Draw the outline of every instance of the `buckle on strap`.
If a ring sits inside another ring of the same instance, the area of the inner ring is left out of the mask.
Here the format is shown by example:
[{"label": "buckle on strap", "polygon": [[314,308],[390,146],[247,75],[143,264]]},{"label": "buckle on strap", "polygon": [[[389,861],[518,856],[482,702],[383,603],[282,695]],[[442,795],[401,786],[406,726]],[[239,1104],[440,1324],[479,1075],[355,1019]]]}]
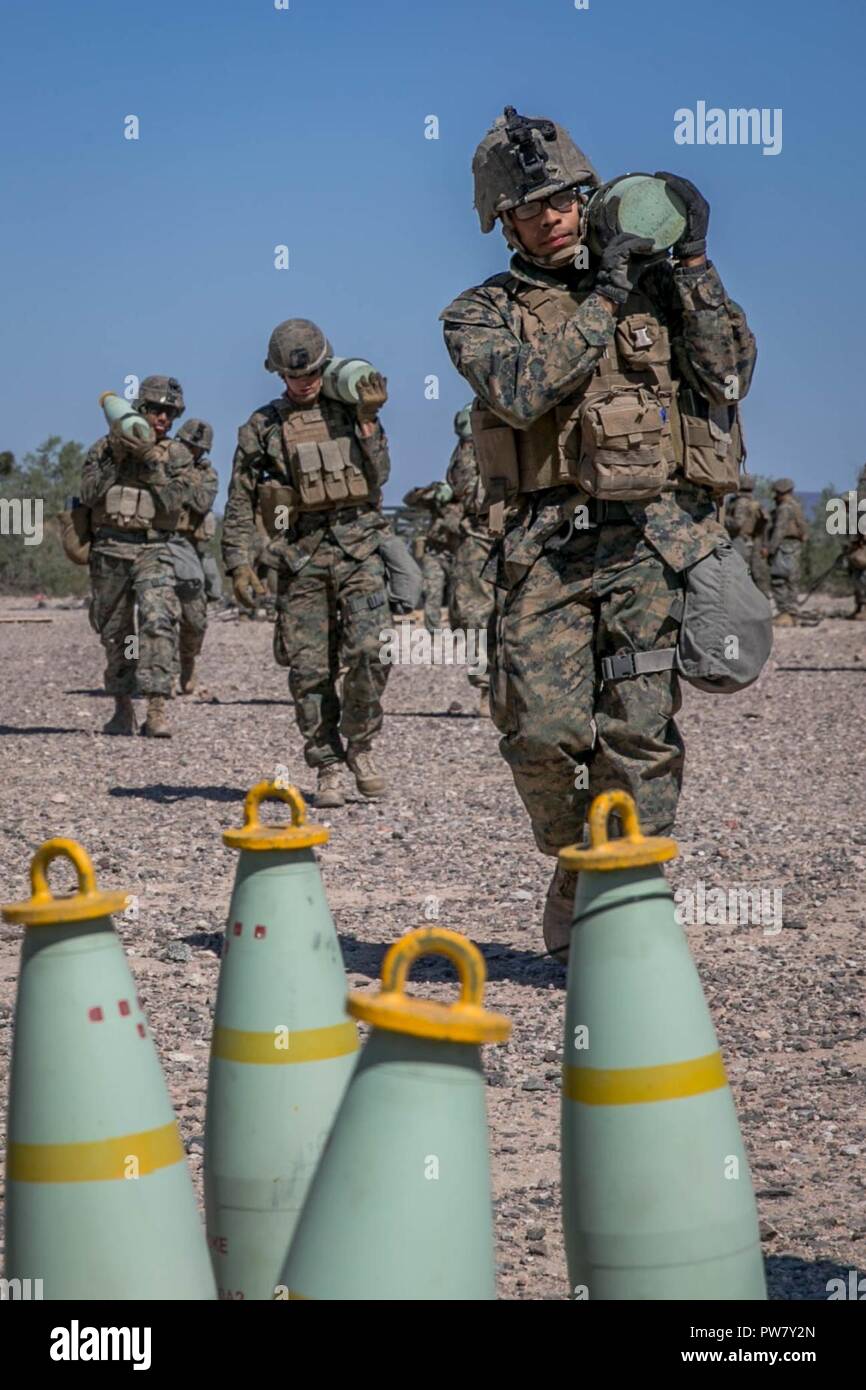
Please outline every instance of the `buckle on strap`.
[{"label": "buckle on strap", "polygon": [[634,659],[636,654],[630,651],[625,650],[614,654],[612,657],[603,657],[601,663],[602,675],[605,682],[609,683],[635,676],[636,672]]},{"label": "buckle on strap", "polygon": [[602,678],[607,683],[611,683],[637,675],[671,670],[675,667],[676,655],[676,647],[670,647],[651,651],[639,652],[623,650],[601,660]]}]

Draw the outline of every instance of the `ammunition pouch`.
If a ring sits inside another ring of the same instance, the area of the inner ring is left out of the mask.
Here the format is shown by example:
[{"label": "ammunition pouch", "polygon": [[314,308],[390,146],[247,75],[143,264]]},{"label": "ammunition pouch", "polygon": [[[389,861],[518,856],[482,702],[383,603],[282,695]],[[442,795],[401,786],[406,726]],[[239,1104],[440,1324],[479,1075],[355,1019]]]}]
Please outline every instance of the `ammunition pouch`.
[{"label": "ammunition pouch", "polygon": [[67,558],[74,563],[80,565],[88,565],[92,539],[90,509],[80,503],[59,514],[58,521],[61,544]]},{"label": "ammunition pouch", "polygon": [[582,490],[601,500],[624,501],[643,501],[658,496],[669,475],[670,449],[662,447],[670,441],[669,411],[670,395],[666,401],[653,390],[639,386],[613,388],[602,396],[586,399],[581,410],[581,452],[577,481]]},{"label": "ammunition pouch", "polygon": [[677,410],[682,442],[682,471],[687,481],[706,489],[717,496],[736,490],[741,466],[745,455],[738,409],[735,404],[714,405],[688,388],[683,388],[679,395]]},{"label": "ammunition pouch", "polygon": [[156,505],[153,497],[149,491],[131,486],[114,484],[99,503],[94,506],[92,525],[97,526],[105,524],[116,530],[131,530],[146,531],[152,528],[156,512]]},{"label": "ammunition pouch", "polygon": [[291,452],[296,472],[296,480],[300,511],[329,510],[342,503],[353,506],[371,497],[371,491],[365,474],[352,455],[358,452],[354,442],[348,435],[323,440],[293,441]]}]

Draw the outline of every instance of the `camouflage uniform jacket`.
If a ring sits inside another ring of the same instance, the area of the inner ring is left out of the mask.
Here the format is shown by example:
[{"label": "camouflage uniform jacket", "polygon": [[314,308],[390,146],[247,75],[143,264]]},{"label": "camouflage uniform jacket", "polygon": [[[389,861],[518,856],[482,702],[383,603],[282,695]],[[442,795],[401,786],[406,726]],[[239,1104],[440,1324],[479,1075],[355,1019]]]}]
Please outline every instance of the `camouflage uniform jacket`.
[{"label": "camouflage uniform jacket", "polygon": [[[345,510],[347,519],[341,520],[339,508],[303,513],[293,520],[284,534],[271,540],[259,557],[259,563],[297,573],[328,536],[349,557],[363,561],[378,548],[381,532],[388,524],[381,512],[382,489],[391,472],[386,433],[378,421],[370,437],[361,436],[352,408],[321,395],[316,403],[326,420],[345,429],[348,418],[364,459],[365,472],[371,495],[369,501]],[[259,488],[271,479],[293,489],[295,483],[282,440],[282,417],[292,408],[285,394],[255,411],[239,431],[223,525],[222,548],[225,568],[230,573],[240,565],[254,563],[260,536],[256,523]]]},{"label": "camouflage uniform jacket", "polygon": [[[170,439],[159,440],[143,456],[130,454],[119,440],[105,434],[88,449],[82,471],[80,489],[81,503],[98,512],[110,489],[116,485],[137,488],[150,493],[156,508],[150,540],[156,541],[176,533],[182,510],[197,495],[192,453],[183,442]],[[100,538],[100,529],[111,529],[109,521],[94,523],[94,543],[101,549],[122,558],[132,558],[137,552],[138,542],[120,540],[115,533],[109,538]]]},{"label": "camouflage uniform jacket", "polygon": [[740,494],[733,499],[726,512],[726,525],[730,535],[734,537],[742,536],[744,539],[753,540],[765,530],[767,521],[767,514],[759,501],[749,494]]},{"label": "camouflage uniform jacket", "polygon": [[767,547],[771,558],[784,541],[802,541],[807,538],[808,532],[804,514],[800,502],[790,494],[786,494],[783,500],[775,508],[772,519],[772,527]]},{"label": "camouflage uniform jacket", "polygon": [[[481,402],[514,429],[525,429],[576,391],[590,378],[615,332],[619,315],[593,290],[594,272],[569,269],[558,275],[537,268],[515,254],[510,270],[460,294],[442,313],[446,346],[458,371],[474,389]],[[714,265],[683,269],[665,261],[649,266],[640,280],[641,303],[648,297],[670,336],[672,376],[714,404],[729,403],[730,380],[736,377],[739,399],[748,392],[756,356],[755,342],[741,308],[728,297]],[[709,553],[726,533],[714,520],[716,508],[710,492],[683,482],[648,501],[624,503],[633,523],[669,566],[678,572]],[[531,495],[532,508],[521,498],[505,524],[524,533],[505,537],[505,554],[518,549],[521,562],[531,564],[549,536],[561,527],[576,493],[569,485]],[[539,343],[528,342],[513,289],[521,284],[566,293],[581,299],[573,314]]]}]

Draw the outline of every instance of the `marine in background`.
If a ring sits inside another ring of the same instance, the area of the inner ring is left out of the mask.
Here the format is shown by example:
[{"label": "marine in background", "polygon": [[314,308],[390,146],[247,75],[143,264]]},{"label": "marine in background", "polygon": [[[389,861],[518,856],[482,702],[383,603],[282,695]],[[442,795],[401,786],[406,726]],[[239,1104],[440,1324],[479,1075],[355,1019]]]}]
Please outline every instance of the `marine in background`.
[{"label": "marine in background", "polygon": [[193,484],[186,505],[182,508],[178,525],[181,540],[176,548],[182,552],[176,560],[177,590],[181,610],[179,636],[180,695],[193,695],[197,686],[196,661],[202,649],[208,622],[207,603],[209,598],[220,598],[221,582],[214,558],[208,551],[216,529],[213,506],[218,490],[218,476],[208,455],[213,446],[213,429],[207,421],[191,418],[182,425],[175,438],[190,449],[193,460]]},{"label": "marine in background", "polygon": [[[471,402],[456,414],[454,424],[457,441],[448,466],[446,480],[460,509],[457,544],[453,554],[449,613],[450,627],[466,632],[472,629],[484,634],[489,658],[489,645],[493,635],[488,630],[495,607],[495,591],[493,583],[482,575],[494,543],[484,517],[485,509],[482,484],[470,423]],[[483,717],[489,714],[489,667],[468,674],[469,680],[479,691],[479,711]]]},{"label": "marine in background", "polygon": [[772,484],[774,503],[766,545],[773,594],[778,611],[773,621],[776,626],[793,626],[799,624],[798,589],[800,574],[802,543],[808,538],[808,529],[802,507],[794,494],[794,482],[789,478],[780,478]]},{"label": "marine in background", "polygon": [[425,627],[431,634],[441,627],[443,606],[450,609],[453,557],[459,541],[460,507],[454,498],[452,488],[448,482],[438,481],[410,489],[403,498],[404,505],[415,511],[427,512],[430,522],[418,546],[414,548],[413,554],[421,569],[423,586],[423,610]]},{"label": "marine in background", "polygon": [[[372,746],[383,723],[382,699],[390,667],[380,661],[379,631],[390,626],[391,619],[380,540],[389,527],[381,511],[382,489],[391,471],[387,439],[377,416],[388,396],[384,377],[373,371],[359,381],[354,405],[323,393],[323,373],[334,352],[321,329],[309,320],[292,318],[278,325],[271,335],[265,367],[282,378],[284,392],[254,412],[240,429],[223,526],[223,557],[238,603],[251,608],[264,588],[251,566],[256,558],[278,572],[273,656],[285,668],[307,764],[318,773],[317,805],[342,806],[340,775],[344,761],[353,772],[358,790],[367,797],[383,797],[387,785],[372,756]],[[270,537],[266,550],[257,555],[256,512]]]},{"label": "marine in background", "polygon": [[730,498],[725,513],[724,523],[732,540],[732,544],[748,565],[752,579],[761,592],[769,599],[772,593],[768,565],[763,549],[768,521],[768,515],[761,503],[754,495],[754,477],[745,473],[740,477],[738,494]]},{"label": "marine in background", "polygon": [[90,447],[83,465],[80,492],[82,504],[89,509],[92,540],[89,562],[92,594],[89,616],[106,652],[105,689],[114,699],[114,712],[102,731],[110,735],[133,735],[138,731],[133,697],[139,693],[147,699],[147,716],[141,732],[150,737],[171,737],[165,713],[177,669],[180,614],[174,562],[169,543],[177,537],[181,514],[195,494],[192,455],[184,443],[169,438],[171,427],[184,411],[183,390],[177,378],[154,374],[142,380],[134,407],[150,422],[155,438],[153,442],[126,436],[114,428]]}]

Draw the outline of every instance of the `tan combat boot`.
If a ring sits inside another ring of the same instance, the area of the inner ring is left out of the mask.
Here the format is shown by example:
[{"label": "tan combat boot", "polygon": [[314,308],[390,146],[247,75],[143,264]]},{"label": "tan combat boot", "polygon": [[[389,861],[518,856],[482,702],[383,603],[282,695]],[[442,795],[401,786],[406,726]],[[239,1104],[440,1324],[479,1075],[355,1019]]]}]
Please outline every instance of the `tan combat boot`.
[{"label": "tan combat boot", "polygon": [[144,736],[154,738],[168,738],[172,736],[166,720],[165,711],[165,698],[161,696],[148,696],[147,705],[147,717],[141,731]]},{"label": "tan combat boot", "polygon": [[798,625],[798,620],[792,613],[784,612],[776,615],[773,621],[773,625],[781,627],[792,626]]},{"label": "tan combat boot", "polygon": [[340,763],[332,762],[319,768],[317,778],[316,806],[320,808],[331,808],[345,806],[345,799],[339,787]]},{"label": "tan combat boot", "polygon": [[866,621],[866,606],[856,609],[854,613],[850,615],[853,621]]},{"label": "tan combat boot", "polygon": [[182,656],[180,663],[180,693],[183,695],[190,695],[195,692],[197,683],[195,669],[195,658],[190,656]]},{"label": "tan combat boot", "polygon": [[479,689],[479,716],[482,718],[489,718],[491,714],[489,686],[481,686]]},{"label": "tan combat boot", "polygon": [[576,871],[567,871],[557,864],[546,897],[543,919],[543,936],[548,952],[558,961],[567,964],[575,895],[578,875]]},{"label": "tan combat boot", "polygon": [[132,697],[124,695],[115,696],[115,706],[113,715],[103,727],[102,732],[107,735],[135,735],[137,731],[137,725]]},{"label": "tan combat boot", "polygon": [[354,750],[349,749],[346,760],[355,777],[357,789],[361,794],[370,798],[382,798],[386,793],[386,781],[375,765],[369,750]]}]

